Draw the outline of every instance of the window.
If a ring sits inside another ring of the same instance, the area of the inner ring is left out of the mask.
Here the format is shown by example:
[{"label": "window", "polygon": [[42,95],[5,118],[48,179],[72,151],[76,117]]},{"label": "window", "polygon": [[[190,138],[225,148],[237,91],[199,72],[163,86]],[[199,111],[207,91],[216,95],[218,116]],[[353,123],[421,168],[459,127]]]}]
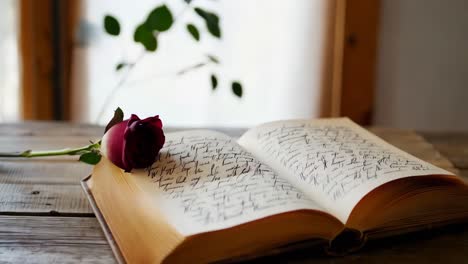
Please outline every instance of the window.
[{"label": "window", "polygon": [[[160,114],[167,125],[178,126],[220,125],[225,126],[248,126],[267,121],[288,118],[310,118],[323,115],[329,95],[331,46],[333,34],[334,1],[322,0],[313,1],[305,0],[291,2],[266,0],[258,1],[192,1],[191,5],[216,11],[221,16],[222,40],[209,38],[201,20],[194,12],[184,11],[187,4],[183,1],[165,1],[178,17],[175,25],[166,33],[160,35],[157,52],[144,55],[121,89],[117,90],[114,97],[104,111],[105,115],[97,119],[103,103],[125,73],[125,69],[116,72],[115,65],[123,61],[131,63],[137,59],[143,48],[132,41],[133,30],[160,1],[95,1],[87,0],[82,12],[77,43],[74,53],[73,100],[73,118],[78,121],[104,123],[112,114],[112,110],[120,106],[127,112],[134,112],[143,115]],[[176,76],[177,70],[206,60],[206,54],[213,54],[221,59],[221,67],[204,67],[181,76]],[[106,35],[102,28],[103,18],[107,13],[117,17],[121,23],[121,34],[117,37]],[[184,29],[188,22],[196,24],[201,30],[201,40],[198,45]],[[231,91],[230,84],[231,80],[240,80],[244,88],[244,96],[238,99]],[[219,75],[219,87],[212,92],[209,76],[212,72]]]},{"label": "window", "polygon": [[2,16],[0,16],[0,57],[2,58],[0,61],[0,121],[11,121],[18,120],[19,116],[19,80],[18,45],[18,40],[17,29],[18,23],[17,19],[18,7],[18,1],[14,0],[2,0],[0,3],[0,10],[2,10]]},{"label": "window", "polygon": [[[143,0],[135,2],[122,0],[111,1],[71,0],[67,1],[45,0],[3,0],[0,5],[2,12],[0,19],[0,54],[3,59],[0,63],[0,120],[32,119],[37,120],[70,120],[104,124],[118,105],[128,113],[133,112],[144,116],[159,113],[169,126],[248,126],[276,119],[347,115],[362,124],[368,124],[372,113],[373,65],[378,4],[371,0],[350,1],[340,0],[298,0],[293,3],[280,0],[236,1],[219,1],[203,0],[179,1]],[[144,55],[121,87],[112,93],[127,71],[127,66],[116,72],[116,65],[121,62],[134,63],[144,49],[132,40],[135,26],[143,21],[151,9],[166,2],[178,19],[169,32],[159,35],[158,52]],[[210,38],[202,18],[194,12],[194,6],[216,12],[221,18],[222,40]],[[103,31],[103,17],[109,13],[119,18],[122,30],[120,37],[111,37]],[[176,72],[207,60],[207,54],[214,55],[222,61],[220,66],[211,64],[181,75]],[[193,23],[200,29],[201,39],[197,44],[186,31],[186,23]],[[231,90],[232,81],[240,81],[244,87],[242,98],[236,97]],[[212,92],[210,76],[214,72],[218,77],[218,87]]]}]

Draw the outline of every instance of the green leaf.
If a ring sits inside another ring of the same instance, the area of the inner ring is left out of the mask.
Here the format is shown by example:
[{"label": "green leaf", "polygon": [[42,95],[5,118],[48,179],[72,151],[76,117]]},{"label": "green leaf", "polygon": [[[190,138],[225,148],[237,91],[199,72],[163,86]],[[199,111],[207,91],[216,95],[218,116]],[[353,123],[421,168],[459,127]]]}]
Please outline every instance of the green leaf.
[{"label": "green leaf", "polygon": [[141,24],[135,29],[134,36],[134,41],[143,45],[147,51],[152,51],[152,52],[156,51],[157,47],[157,40],[152,31],[148,30],[148,28],[144,25],[146,24]]},{"label": "green leaf", "polygon": [[150,31],[155,30],[159,31],[160,32],[166,31],[172,26],[173,22],[174,22],[173,17],[171,12],[166,5],[161,5],[152,10],[149,15],[145,23],[145,24]]},{"label": "green leaf", "polygon": [[110,120],[105,129],[104,133],[105,133],[113,126],[118,123],[122,122],[124,118],[124,114],[120,107],[119,107],[115,110],[113,118]]},{"label": "green leaf", "polygon": [[122,68],[127,66],[128,64],[124,62],[120,62],[122,63],[118,63],[115,68],[116,71],[118,71],[122,69]]},{"label": "green leaf", "polygon": [[107,33],[114,36],[118,36],[120,33],[120,25],[117,19],[114,17],[110,15],[106,15],[104,19],[104,28]]},{"label": "green leaf", "polygon": [[216,89],[218,85],[218,81],[216,76],[213,74],[211,76],[211,81],[212,89],[214,90]]},{"label": "green leaf", "polygon": [[241,84],[238,82],[236,81],[232,83],[232,90],[234,94],[240,98],[241,98],[243,93],[243,89]]},{"label": "green leaf", "polygon": [[94,165],[98,164],[101,159],[102,155],[97,152],[89,152],[82,154],[79,159],[79,161],[92,165]]},{"label": "green leaf", "polygon": [[212,55],[208,54],[206,55],[210,61],[216,64],[219,64],[219,59],[216,57]]},{"label": "green leaf", "polygon": [[187,28],[188,31],[195,40],[198,41],[200,40],[200,35],[198,30],[196,26],[192,24],[187,24],[186,28]]},{"label": "green leaf", "polygon": [[209,12],[197,7],[197,8],[194,9],[197,14],[204,19],[208,30],[214,37],[221,38],[221,30],[219,26],[219,18],[215,13]]},{"label": "green leaf", "polygon": [[141,25],[138,25],[134,32],[134,33],[133,37],[135,42],[140,42],[142,41],[150,35],[152,34],[152,32],[146,28],[144,24],[139,24]]}]

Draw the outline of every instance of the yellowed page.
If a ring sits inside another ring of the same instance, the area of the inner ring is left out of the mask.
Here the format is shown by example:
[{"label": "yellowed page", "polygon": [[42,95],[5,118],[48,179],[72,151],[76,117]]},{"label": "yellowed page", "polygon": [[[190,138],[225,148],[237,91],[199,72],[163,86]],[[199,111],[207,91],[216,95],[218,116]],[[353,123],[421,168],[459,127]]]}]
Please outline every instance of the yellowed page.
[{"label": "yellowed page", "polygon": [[187,131],[176,133],[170,133],[166,135],[166,143],[160,153],[159,159],[150,169],[134,171],[131,175],[139,187],[151,196],[158,205],[163,210],[164,214],[180,233],[189,235],[226,228],[241,224],[272,215],[295,210],[306,209],[325,211],[322,208],[286,180],[280,177],[267,166],[260,162],[236,143],[232,138],[220,133],[209,131]]},{"label": "yellowed page", "polygon": [[320,204],[330,213],[345,224],[354,206],[368,193],[386,182],[405,177],[438,174],[452,175],[452,173],[436,167],[396,148],[346,118],[335,119],[301,120],[280,121],[265,124],[250,130],[239,139],[239,144],[252,153],[260,160],[271,167],[279,174]]}]

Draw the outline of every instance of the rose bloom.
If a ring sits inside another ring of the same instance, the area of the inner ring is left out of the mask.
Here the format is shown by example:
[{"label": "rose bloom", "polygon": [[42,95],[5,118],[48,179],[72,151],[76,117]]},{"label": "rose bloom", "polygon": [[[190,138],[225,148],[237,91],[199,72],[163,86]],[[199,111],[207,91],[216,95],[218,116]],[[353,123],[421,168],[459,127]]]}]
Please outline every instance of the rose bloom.
[{"label": "rose bloom", "polygon": [[133,169],[144,168],[148,167],[154,163],[160,150],[163,146],[165,142],[165,137],[162,128],[162,123],[158,115],[141,120],[137,115],[132,114],[130,118],[114,125],[104,134],[101,144],[101,153],[113,163],[127,172],[129,172]]}]

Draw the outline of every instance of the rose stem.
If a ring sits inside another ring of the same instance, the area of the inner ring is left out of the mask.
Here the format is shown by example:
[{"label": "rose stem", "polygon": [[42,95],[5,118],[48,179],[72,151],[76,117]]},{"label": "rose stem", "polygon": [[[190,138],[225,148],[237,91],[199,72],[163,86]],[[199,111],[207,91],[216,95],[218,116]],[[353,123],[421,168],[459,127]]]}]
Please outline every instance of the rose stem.
[{"label": "rose stem", "polygon": [[1,153],[0,151],[0,157],[23,157],[27,158],[38,157],[50,156],[71,155],[80,155],[84,153],[82,152],[90,151],[94,149],[99,149],[100,145],[100,140],[99,142],[78,148],[69,148],[58,150],[36,151],[28,151],[12,153]]}]

